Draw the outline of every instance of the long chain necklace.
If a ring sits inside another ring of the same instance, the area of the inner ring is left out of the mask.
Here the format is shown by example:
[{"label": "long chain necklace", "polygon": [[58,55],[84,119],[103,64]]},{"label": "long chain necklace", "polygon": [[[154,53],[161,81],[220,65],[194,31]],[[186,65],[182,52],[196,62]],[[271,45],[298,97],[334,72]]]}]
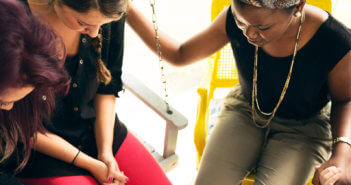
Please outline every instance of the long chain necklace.
[{"label": "long chain necklace", "polygon": [[[301,33],[302,28],[304,23],[305,17],[304,13],[302,13],[302,15],[300,19],[300,24],[299,26],[295,44],[294,50],[290,67],[289,72],[282,91],[278,102],[273,111],[269,113],[263,112],[260,108],[258,101],[257,94],[257,71],[258,51],[258,46],[255,47],[254,67],[253,78],[252,99],[252,106],[251,104],[252,110],[252,118],[255,125],[260,128],[266,128],[269,124],[275,115],[277,110],[279,107],[286,93],[291,77],[296,54],[297,52],[298,44],[300,39]],[[261,125],[256,123],[255,116],[256,111],[255,108],[255,102],[257,107],[257,108],[261,114],[268,116],[270,116],[265,124]]]},{"label": "long chain necklace", "polygon": [[150,5],[152,9],[152,19],[153,25],[155,32],[155,39],[156,47],[158,55],[159,61],[159,65],[161,72],[161,81],[163,86],[164,94],[164,101],[166,106],[166,110],[168,114],[172,114],[172,110],[170,110],[170,107],[167,101],[168,95],[167,86],[167,82],[164,70],[165,66],[162,58],[161,47],[161,43],[159,38],[158,31],[157,17],[155,11],[155,0],[150,0]]}]

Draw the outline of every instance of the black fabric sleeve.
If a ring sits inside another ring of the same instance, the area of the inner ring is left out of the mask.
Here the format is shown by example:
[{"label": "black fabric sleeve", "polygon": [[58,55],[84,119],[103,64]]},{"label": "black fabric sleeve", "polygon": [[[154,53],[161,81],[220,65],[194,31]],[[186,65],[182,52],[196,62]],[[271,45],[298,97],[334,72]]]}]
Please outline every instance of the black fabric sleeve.
[{"label": "black fabric sleeve", "polygon": [[11,174],[7,172],[3,169],[0,169],[0,185],[24,185],[16,179],[13,174]]},{"label": "black fabric sleeve", "polygon": [[226,19],[226,32],[229,39],[230,40],[235,40],[235,34],[237,34],[236,31],[238,29],[235,23],[234,17],[232,13],[231,6],[229,6]]},{"label": "black fabric sleeve", "polygon": [[97,94],[112,94],[118,97],[118,92],[122,90],[122,82],[121,78],[122,72],[123,57],[124,49],[124,37],[125,19],[124,15],[119,21],[111,23],[108,26],[104,27],[103,35],[104,39],[103,45],[107,45],[109,47],[103,49],[103,55],[104,53],[103,59],[107,67],[111,71],[112,80],[110,84],[106,85],[102,83],[100,84],[98,89]]},{"label": "black fabric sleeve", "polygon": [[330,72],[336,65],[351,49],[351,29],[348,28],[329,14],[329,19],[322,26],[318,33],[318,38],[323,38],[316,41],[318,45],[323,47],[317,47],[321,49],[315,52],[320,54],[323,58],[328,60],[324,60],[326,63],[322,65],[325,66],[325,71]]}]

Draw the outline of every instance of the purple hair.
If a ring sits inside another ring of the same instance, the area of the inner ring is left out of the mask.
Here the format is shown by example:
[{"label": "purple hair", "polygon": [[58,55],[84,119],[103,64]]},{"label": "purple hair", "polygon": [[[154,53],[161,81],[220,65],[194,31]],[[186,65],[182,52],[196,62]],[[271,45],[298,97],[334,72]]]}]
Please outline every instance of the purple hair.
[{"label": "purple hair", "polygon": [[25,85],[32,85],[36,88],[32,92],[21,100],[16,102],[10,111],[0,110],[0,163],[10,157],[16,149],[18,143],[23,144],[23,151],[17,154],[18,164],[17,171],[23,168],[28,161],[31,149],[32,142],[36,132],[44,132],[45,130],[41,122],[50,119],[50,114],[54,108],[55,96],[56,92],[62,95],[67,93],[70,83],[68,74],[64,69],[64,54],[58,52],[60,47],[62,51],[63,42],[55,34],[52,30],[31,15],[28,10],[22,3],[12,0],[0,0],[0,88],[0,93],[10,87],[22,87]]}]

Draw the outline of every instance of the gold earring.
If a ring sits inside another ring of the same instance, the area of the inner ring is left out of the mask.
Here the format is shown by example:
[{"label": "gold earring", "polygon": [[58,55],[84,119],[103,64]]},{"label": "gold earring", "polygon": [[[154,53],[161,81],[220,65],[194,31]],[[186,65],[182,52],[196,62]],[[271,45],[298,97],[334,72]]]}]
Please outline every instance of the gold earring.
[{"label": "gold earring", "polygon": [[298,18],[301,17],[301,15],[302,15],[300,11],[298,11],[293,15],[296,15],[294,16]]}]

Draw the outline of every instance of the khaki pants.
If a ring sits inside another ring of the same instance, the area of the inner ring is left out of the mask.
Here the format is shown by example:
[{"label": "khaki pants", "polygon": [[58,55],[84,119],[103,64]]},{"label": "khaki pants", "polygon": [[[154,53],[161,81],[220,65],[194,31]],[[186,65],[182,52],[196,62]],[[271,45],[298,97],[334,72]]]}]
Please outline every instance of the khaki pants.
[{"label": "khaki pants", "polygon": [[[226,98],[221,112],[218,117],[217,123],[206,145],[195,184],[198,185],[239,185],[245,176],[254,169],[256,169],[256,174],[255,185],[305,185],[314,173],[314,167],[323,163],[330,157],[332,141],[329,120],[329,115],[327,109],[323,109],[319,114],[311,118],[304,120],[294,120],[274,118],[270,124],[269,128],[262,129],[255,126],[251,117],[251,107],[241,92],[240,86],[236,86],[229,94]],[[263,124],[266,120],[257,120],[257,122]]]}]

